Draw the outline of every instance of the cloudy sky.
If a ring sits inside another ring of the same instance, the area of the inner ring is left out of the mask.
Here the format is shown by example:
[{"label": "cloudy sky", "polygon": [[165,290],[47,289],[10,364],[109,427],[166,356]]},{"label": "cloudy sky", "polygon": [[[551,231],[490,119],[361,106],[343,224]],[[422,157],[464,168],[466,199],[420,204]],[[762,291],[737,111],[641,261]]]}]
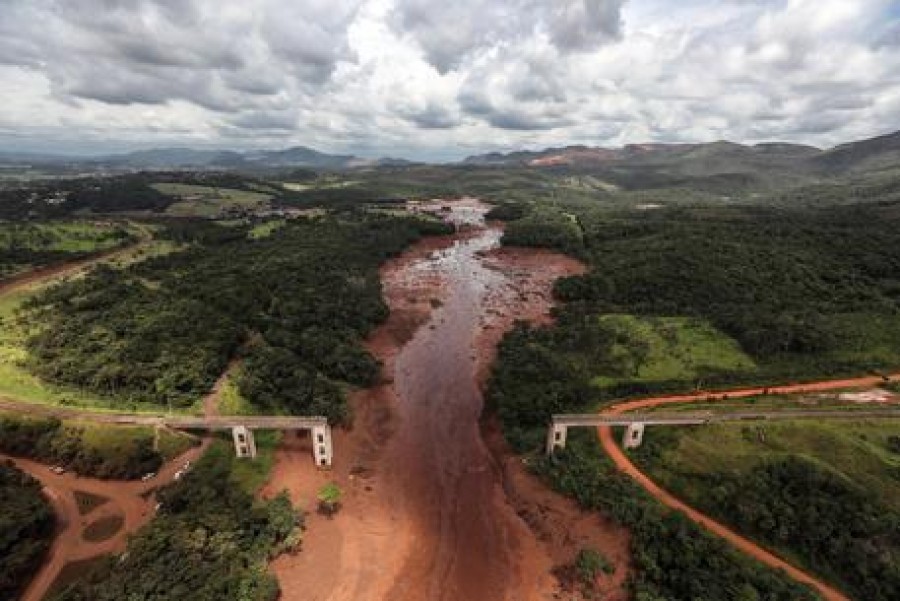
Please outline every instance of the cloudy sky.
[{"label": "cloudy sky", "polygon": [[245,149],[303,144],[327,151],[441,160],[494,149],[531,148],[572,143],[609,146],[648,141],[794,141],[826,146],[900,129],[900,0],[0,0],[0,149],[95,153],[167,145]]}]

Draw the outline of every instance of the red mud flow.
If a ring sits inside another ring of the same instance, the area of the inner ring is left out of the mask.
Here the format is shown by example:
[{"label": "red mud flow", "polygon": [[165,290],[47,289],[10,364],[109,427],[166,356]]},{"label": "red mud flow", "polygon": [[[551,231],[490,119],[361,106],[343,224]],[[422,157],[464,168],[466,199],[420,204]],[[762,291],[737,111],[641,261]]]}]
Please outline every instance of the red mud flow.
[{"label": "red mud flow", "polygon": [[[503,445],[498,434],[489,431],[490,449],[483,438],[480,422],[483,401],[480,387],[501,336],[515,320],[548,321],[553,279],[584,270],[578,262],[552,252],[531,250],[498,250],[501,228],[483,226],[484,206],[475,201],[456,201],[450,219],[476,225],[454,236],[426,239],[381,269],[384,293],[391,310],[390,319],[369,339],[369,347],[385,364],[385,384],[356,395],[354,430],[335,436],[336,463],[331,473],[316,472],[308,455],[308,441],[290,438],[277,456],[272,479],[264,495],[287,487],[295,501],[313,510],[316,487],[333,478],[346,490],[344,509],[332,520],[311,513],[302,552],[274,562],[285,600],[374,601],[535,601],[554,598],[559,586],[550,573],[553,566],[571,560],[579,544],[599,547],[617,563],[627,567],[627,534],[542,487],[523,471],[518,459],[496,455]],[[621,568],[609,584],[611,599],[619,598],[628,567]]]}]

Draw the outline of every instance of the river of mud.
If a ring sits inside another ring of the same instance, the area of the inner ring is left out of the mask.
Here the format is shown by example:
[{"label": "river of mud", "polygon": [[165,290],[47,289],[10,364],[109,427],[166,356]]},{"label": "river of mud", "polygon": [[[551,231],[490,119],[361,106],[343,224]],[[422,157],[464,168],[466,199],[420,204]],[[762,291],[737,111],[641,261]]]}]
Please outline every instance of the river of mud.
[{"label": "river of mud", "polygon": [[302,553],[278,559],[274,565],[285,599],[345,601],[375,600],[492,601],[550,599],[559,589],[550,571],[587,544],[602,549],[620,568],[605,586],[613,598],[620,598],[627,569],[627,535],[594,515],[580,511],[571,502],[548,491],[523,471],[520,461],[506,453],[497,431],[480,424],[483,401],[481,390],[499,340],[517,319],[548,322],[553,279],[584,270],[577,261],[548,251],[529,249],[499,249],[501,226],[484,224],[485,205],[468,199],[450,204],[446,217],[461,226],[457,235],[424,240],[384,266],[381,273],[391,318],[368,340],[369,349],[384,362],[384,383],[353,396],[354,429],[335,436],[336,463],[332,472],[317,472],[310,461],[306,441],[291,437],[280,449],[266,495],[287,487],[295,501],[313,510],[316,487],[333,478],[347,490],[343,509],[334,520],[311,514]]}]

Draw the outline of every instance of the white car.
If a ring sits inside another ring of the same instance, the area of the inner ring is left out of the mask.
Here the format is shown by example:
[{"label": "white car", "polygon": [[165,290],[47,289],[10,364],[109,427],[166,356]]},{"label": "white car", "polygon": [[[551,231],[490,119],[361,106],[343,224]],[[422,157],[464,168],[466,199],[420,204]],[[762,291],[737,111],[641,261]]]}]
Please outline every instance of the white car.
[{"label": "white car", "polygon": [[141,479],[141,480],[145,482],[148,481],[156,476],[156,472],[152,472],[144,475]]},{"label": "white car", "polygon": [[55,474],[60,475],[64,474],[66,471],[64,467],[58,465],[51,468],[50,469],[51,472]]},{"label": "white car", "polygon": [[175,472],[173,479],[176,481],[177,481],[183,476],[184,472],[184,470],[179,470]]}]

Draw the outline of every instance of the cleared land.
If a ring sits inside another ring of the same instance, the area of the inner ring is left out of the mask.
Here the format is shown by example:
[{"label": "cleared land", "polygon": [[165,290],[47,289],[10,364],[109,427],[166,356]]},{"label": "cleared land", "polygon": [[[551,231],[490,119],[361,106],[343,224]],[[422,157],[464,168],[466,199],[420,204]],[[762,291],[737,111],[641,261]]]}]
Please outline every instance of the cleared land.
[{"label": "cleared land", "polygon": [[265,192],[189,184],[173,183],[156,183],[151,186],[161,193],[180,199],[165,210],[168,215],[179,217],[215,217],[224,216],[234,212],[253,211],[267,207],[273,195]]},{"label": "cleared land", "polygon": [[675,380],[689,381],[701,377],[705,371],[712,370],[739,372],[752,371],[755,367],[753,360],[743,352],[737,342],[724,334],[705,321],[699,319],[682,317],[642,317],[631,315],[610,315],[599,316],[599,324],[615,338],[611,351],[614,363],[618,363],[620,375],[601,375],[594,378],[591,383],[601,388],[626,381],[656,382]]}]

